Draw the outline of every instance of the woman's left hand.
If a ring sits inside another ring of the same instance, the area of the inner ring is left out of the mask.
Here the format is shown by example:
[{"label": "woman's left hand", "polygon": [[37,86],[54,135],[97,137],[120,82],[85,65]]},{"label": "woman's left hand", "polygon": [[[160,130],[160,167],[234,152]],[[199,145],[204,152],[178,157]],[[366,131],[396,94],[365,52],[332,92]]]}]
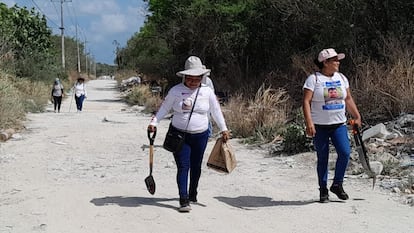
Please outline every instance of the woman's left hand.
[{"label": "woman's left hand", "polygon": [[227,131],[223,131],[221,132],[222,136],[223,142],[225,142],[230,139],[230,132],[226,130]]}]

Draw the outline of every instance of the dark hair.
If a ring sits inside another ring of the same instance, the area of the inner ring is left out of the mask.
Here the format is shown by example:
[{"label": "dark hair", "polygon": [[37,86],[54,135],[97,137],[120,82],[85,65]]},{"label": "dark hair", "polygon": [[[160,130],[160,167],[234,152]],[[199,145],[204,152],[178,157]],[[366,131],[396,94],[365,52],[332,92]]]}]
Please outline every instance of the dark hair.
[{"label": "dark hair", "polygon": [[314,64],[320,69],[324,68],[323,67],[323,62],[321,62],[317,59],[319,58],[315,58],[314,60]]}]

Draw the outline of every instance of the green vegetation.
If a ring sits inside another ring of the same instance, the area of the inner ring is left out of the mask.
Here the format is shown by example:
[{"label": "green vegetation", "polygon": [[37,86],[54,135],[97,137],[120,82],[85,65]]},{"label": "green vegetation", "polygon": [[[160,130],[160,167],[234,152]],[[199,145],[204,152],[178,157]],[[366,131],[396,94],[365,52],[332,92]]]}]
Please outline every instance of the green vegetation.
[{"label": "green vegetation", "polygon": [[[62,68],[61,59],[61,37],[56,35],[52,35],[51,30],[47,27],[46,18],[38,13],[33,9],[22,8],[15,6],[9,8],[4,3],[0,3],[0,114],[0,130],[4,128],[19,128],[27,112],[39,112],[44,111],[44,108],[50,98],[50,88],[55,78],[59,78],[63,82],[65,87],[70,86],[78,75],[77,70],[77,47],[81,51],[84,51],[84,45],[72,38],[65,38],[65,69]],[[115,71],[113,66],[101,64],[97,66],[97,74],[114,74]],[[86,56],[81,52],[80,57],[81,58],[82,70],[86,70],[85,64]],[[83,76],[91,77],[89,72]]]},{"label": "green vegetation", "polygon": [[[348,1],[333,0],[275,1],[253,0],[224,1],[212,0],[179,1],[162,0],[147,0],[150,14],[143,28],[129,40],[127,46],[118,50],[119,65],[121,69],[133,67],[155,78],[167,78],[170,86],[176,83],[175,72],[182,68],[183,61],[191,54],[199,56],[208,67],[212,69],[212,77],[218,90],[230,91],[233,96],[240,92],[247,98],[252,97],[264,82],[275,88],[284,88],[290,96],[295,106],[299,106],[302,95],[301,90],[305,77],[314,71],[313,59],[322,48],[333,47],[346,53],[347,57],[342,63],[341,70],[349,78],[358,104],[366,121],[372,123],[391,118],[402,112],[413,112],[412,100],[413,94],[410,89],[407,96],[401,99],[393,90],[399,85],[389,85],[390,80],[404,84],[406,90],[413,81],[412,68],[414,24],[413,3],[409,0],[383,1],[356,0]],[[372,94],[365,94],[369,81],[362,84],[362,80],[380,80],[371,90],[380,90],[375,93],[376,103],[367,100]],[[376,114],[370,114],[370,110],[376,110]],[[394,71],[397,67],[400,73]]]},{"label": "green vegetation", "polygon": [[[230,92],[233,103],[227,104],[225,113],[234,135],[254,141],[269,142],[277,135],[281,134],[293,138],[285,142],[285,150],[308,148],[297,146],[302,144],[302,121],[288,126],[286,119],[292,118],[294,113],[291,109],[296,109],[301,105],[302,87],[305,78],[315,70],[312,60],[322,48],[334,47],[348,56],[342,61],[341,71],[349,78],[352,91],[365,123],[374,124],[378,122],[391,119],[403,112],[414,112],[413,100],[414,96],[413,88],[414,50],[412,42],[414,34],[413,16],[414,4],[409,0],[383,1],[355,0],[349,1],[304,0],[298,1],[279,0],[275,1],[253,0],[224,1],[212,0],[178,1],[164,0],[147,0],[150,14],[143,28],[130,39],[126,47],[120,48],[117,53],[120,69],[133,67],[155,79],[166,78],[171,86],[177,82],[175,71],[182,69],[183,61],[190,55],[198,55],[211,70],[216,90]],[[279,106],[266,105],[267,111],[257,111],[262,106],[251,103],[263,85],[284,91],[289,100],[283,114],[270,112]],[[272,117],[273,121],[264,123],[263,119]]]},{"label": "green vegetation", "polygon": [[[303,121],[295,121],[293,126],[288,124],[296,113],[291,109],[296,109],[301,105],[302,87],[305,77],[314,71],[313,59],[322,48],[333,47],[347,55],[346,59],[342,61],[341,70],[350,80],[351,90],[365,122],[371,124],[391,119],[404,112],[414,113],[414,48],[413,44],[414,30],[414,5],[411,0],[380,1],[364,0],[343,1],[339,0],[271,0],[202,0],[184,1],[162,0],[146,0],[150,13],[143,27],[122,48],[115,40],[117,68],[103,64],[97,65],[97,74],[115,75],[119,78],[138,73],[142,74],[145,80],[156,80],[163,84],[164,91],[178,82],[175,72],[183,68],[183,63],[189,55],[198,55],[212,72],[211,76],[218,91],[230,92],[230,102],[223,108],[234,136],[246,138],[253,142],[271,142],[280,135],[289,138],[284,146],[286,150],[301,149]],[[15,7],[9,8],[0,2],[0,63],[2,88],[7,91],[1,93],[2,108],[0,118],[0,127],[10,127],[20,118],[19,112],[40,111],[46,102],[49,90],[42,85],[48,86],[57,76],[69,84],[77,74],[76,47],[83,51],[83,44],[72,38],[65,38],[67,58],[66,69],[62,70],[60,56],[60,37],[52,35],[46,24],[46,19],[33,10]],[[147,89],[136,88],[127,97],[128,103],[148,105],[148,112],[154,111],[160,102],[159,97],[148,96]],[[12,119],[5,112],[4,107],[12,104],[16,109],[10,108]],[[25,90],[23,97],[14,94],[17,90]],[[86,55],[81,53],[81,65],[85,64]],[[168,80],[166,86],[161,80]],[[82,65],[81,71],[88,70]]]}]

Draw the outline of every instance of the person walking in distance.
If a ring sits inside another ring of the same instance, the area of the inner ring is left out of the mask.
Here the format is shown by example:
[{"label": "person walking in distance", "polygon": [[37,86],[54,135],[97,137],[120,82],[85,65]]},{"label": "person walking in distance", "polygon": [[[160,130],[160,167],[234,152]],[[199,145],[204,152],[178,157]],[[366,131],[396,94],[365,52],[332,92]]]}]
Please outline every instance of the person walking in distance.
[{"label": "person walking in distance", "polygon": [[209,111],[221,131],[223,141],[229,140],[229,134],[220,105],[213,91],[203,83],[204,75],[211,70],[203,68],[200,58],[191,55],[186,61],[184,70],[176,73],[178,77],[182,77],[182,83],[176,85],[171,88],[156,114],[153,118],[148,126],[149,132],[154,132],[158,123],[168,113],[173,109],[173,115],[171,124],[174,130],[185,132],[185,140],[180,151],[173,153],[177,168],[176,182],[178,187],[179,201],[180,206],[178,210],[183,213],[191,211],[190,202],[197,202],[197,191],[201,172],[201,168],[203,157],[208,141],[208,117]]},{"label": "person walking in distance", "polygon": [[320,71],[314,73],[308,76],[304,84],[303,89],[304,94],[303,99],[303,110],[305,121],[307,135],[313,137],[314,144],[317,156],[317,170],[320,195],[320,203],[329,202],[329,192],[327,188],[328,174],[329,146],[331,141],[335,149],[338,156],[336,161],[334,178],[329,190],[335,194],[339,199],[344,200],[350,199],[348,195],[344,190],[343,185],[344,177],[350,156],[350,142],[346,125],[347,119],[345,114],[347,110],[352,116],[358,126],[361,126],[361,116],[353,99],[351,93],[348,80],[339,70],[340,60],[345,59],[345,54],[341,53],[338,54],[334,49],[331,48],[322,50],[314,61]]},{"label": "person walking in distance", "polygon": [[74,86],[75,95],[75,99],[78,113],[82,111],[83,107],[83,103],[85,98],[87,98],[87,93],[85,83],[84,84],[85,79],[81,77],[80,76],[77,80],[77,81]]},{"label": "person walking in distance", "polygon": [[[209,72],[204,75],[205,77],[205,82],[206,86],[210,87],[212,90],[214,94],[215,92],[215,90],[213,82],[210,77],[210,72]],[[208,128],[209,132],[208,137],[211,138],[212,138],[213,134],[213,128],[211,120],[211,114],[209,113],[208,115],[209,119]],[[203,64],[203,68],[205,69],[206,68]]]},{"label": "person walking in distance", "polygon": [[53,85],[51,93],[52,98],[54,105],[54,111],[56,114],[56,110],[59,114],[60,112],[60,111],[62,99],[64,96],[64,92],[63,90],[64,88],[59,79],[60,78],[56,78]]}]

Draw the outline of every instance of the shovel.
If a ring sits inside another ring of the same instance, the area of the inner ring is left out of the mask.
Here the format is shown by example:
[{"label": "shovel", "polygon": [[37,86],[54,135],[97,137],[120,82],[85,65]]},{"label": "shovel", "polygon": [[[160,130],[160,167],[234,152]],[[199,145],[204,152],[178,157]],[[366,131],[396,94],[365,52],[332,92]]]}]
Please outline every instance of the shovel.
[{"label": "shovel", "polygon": [[154,141],[156,134],[156,129],[153,133],[152,138],[151,135],[151,131],[148,130],[147,132],[149,141],[150,141],[150,145],[149,149],[150,153],[149,158],[149,164],[150,172],[149,176],[145,178],[145,182],[147,189],[149,192],[149,193],[153,195],[155,192],[156,187],[154,179],[152,175],[153,161],[153,153]]},{"label": "shovel", "polygon": [[375,172],[373,172],[370,166],[369,159],[367,155],[367,151],[363,142],[362,138],[361,133],[357,124],[355,124],[354,120],[350,120],[350,124],[352,127],[352,133],[354,137],[357,153],[358,151],[359,158],[365,173],[366,173],[371,177],[373,178],[373,189],[374,189],[376,181],[376,176]]}]

